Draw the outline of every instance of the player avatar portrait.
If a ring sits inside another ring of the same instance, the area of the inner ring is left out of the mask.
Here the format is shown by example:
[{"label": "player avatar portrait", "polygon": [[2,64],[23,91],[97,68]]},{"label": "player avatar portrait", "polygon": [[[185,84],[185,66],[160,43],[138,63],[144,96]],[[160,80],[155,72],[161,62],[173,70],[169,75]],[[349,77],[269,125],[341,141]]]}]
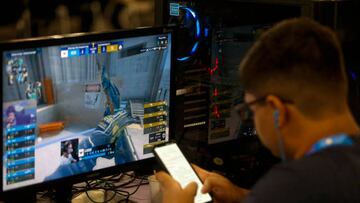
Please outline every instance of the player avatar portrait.
[{"label": "player avatar portrait", "polygon": [[7,108],[6,113],[7,118],[6,121],[6,128],[10,128],[16,125],[16,114],[14,106],[11,106]]},{"label": "player avatar portrait", "polygon": [[21,101],[9,103],[4,104],[4,110],[3,114],[5,126],[6,128],[10,128],[23,125],[27,125],[31,124],[36,123],[36,101],[33,101],[30,100],[26,101]]},{"label": "player avatar portrait", "polygon": [[63,141],[61,143],[61,154],[60,165],[65,165],[78,162],[79,158],[78,157],[78,139],[71,139],[73,140],[69,140]]}]

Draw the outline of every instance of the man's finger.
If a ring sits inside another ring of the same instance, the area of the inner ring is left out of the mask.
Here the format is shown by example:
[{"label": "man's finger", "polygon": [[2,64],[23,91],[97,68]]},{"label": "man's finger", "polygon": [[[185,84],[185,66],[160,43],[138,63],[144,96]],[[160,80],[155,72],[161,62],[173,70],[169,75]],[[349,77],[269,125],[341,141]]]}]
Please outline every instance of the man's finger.
[{"label": "man's finger", "polygon": [[192,196],[190,197],[194,197],[196,195],[197,191],[197,187],[198,187],[197,183],[193,182],[189,183],[184,189],[184,191],[188,194]]},{"label": "man's finger", "polygon": [[213,191],[213,189],[216,185],[217,181],[219,181],[218,178],[210,176],[211,177],[206,178],[206,180],[204,182],[203,186],[201,190],[202,193],[208,193],[212,191]]},{"label": "man's finger", "polygon": [[192,164],[192,166],[196,172],[199,176],[202,181],[204,182],[206,178],[210,175],[210,172],[209,172],[194,164]]},{"label": "man's finger", "polygon": [[155,175],[157,180],[160,182],[161,186],[166,188],[171,187],[175,184],[177,184],[177,182],[168,174],[162,171],[161,172],[157,172]]}]

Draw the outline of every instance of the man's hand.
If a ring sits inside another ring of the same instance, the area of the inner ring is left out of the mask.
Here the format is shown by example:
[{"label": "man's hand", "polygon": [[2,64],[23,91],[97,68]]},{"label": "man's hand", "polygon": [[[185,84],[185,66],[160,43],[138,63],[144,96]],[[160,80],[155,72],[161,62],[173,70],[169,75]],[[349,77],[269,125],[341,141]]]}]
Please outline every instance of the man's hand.
[{"label": "man's hand", "polygon": [[229,180],[222,176],[218,174],[207,171],[195,165],[193,165],[193,167],[197,173],[204,184],[203,183],[203,187],[201,190],[202,193],[211,193],[214,200],[214,202],[229,203],[237,203],[241,201],[246,195],[249,191],[245,189],[239,187],[231,183]]},{"label": "man's hand", "polygon": [[169,175],[167,173],[163,172],[160,172],[156,173],[156,179],[160,182],[161,188],[163,195],[162,199],[162,203],[169,203],[167,202],[176,203],[193,203],[197,190],[197,184],[194,182],[189,183],[183,190],[180,185],[180,184]]}]

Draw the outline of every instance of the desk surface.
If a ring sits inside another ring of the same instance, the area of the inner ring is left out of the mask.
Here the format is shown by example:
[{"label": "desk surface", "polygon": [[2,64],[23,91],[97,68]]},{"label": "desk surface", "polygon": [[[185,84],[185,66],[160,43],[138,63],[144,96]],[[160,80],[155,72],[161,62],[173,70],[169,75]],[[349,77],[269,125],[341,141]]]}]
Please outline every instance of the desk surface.
[{"label": "desk surface", "polygon": [[[93,190],[89,189],[87,193],[83,192],[73,196],[72,203],[89,203],[93,202],[88,198],[89,195],[91,199],[97,202],[103,202],[111,198],[113,199],[107,203],[116,203],[125,198],[126,197],[116,194],[117,195],[113,198],[114,191],[108,191],[105,195],[105,191],[103,189],[99,189]],[[134,194],[129,197],[129,203],[151,203],[151,193],[149,184],[142,184]],[[129,184],[123,187],[117,188],[132,194],[137,188],[137,184],[138,186],[142,180],[142,183],[147,183],[149,179],[145,178],[143,180],[139,179],[136,179]],[[43,197],[43,196],[40,192],[38,195],[37,203],[42,203],[55,202],[47,197]],[[135,177],[128,176],[127,178],[122,178],[120,182],[114,184],[116,185],[125,183]],[[76,187],[81,188],[86,186],[85,182],[73,185]],[[107,180],[105,178],[101,180]],[[104,184],[107,181],[103,181]],[[124,202],[126,201],[121,201]]]}]

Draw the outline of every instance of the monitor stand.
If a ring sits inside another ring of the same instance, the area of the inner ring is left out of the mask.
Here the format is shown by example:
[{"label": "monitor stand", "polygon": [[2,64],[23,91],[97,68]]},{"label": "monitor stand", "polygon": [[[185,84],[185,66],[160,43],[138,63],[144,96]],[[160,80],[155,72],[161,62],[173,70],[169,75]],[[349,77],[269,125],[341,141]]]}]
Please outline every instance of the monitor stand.
[{"label": "monitor stand", "polygon": [[3,200],[5,203],[9,202],[10,203],[22,203],[27,202],[32,203],[36,203],[36,192],[32,190],[30,191],[21,191],[20,193],[18,192],[10,192],[5,196]]},{"label": "monitor stand", "polygon": [[74,185],[70,184],[69,184],[64,183],[60,184],[55,187],[54,186],[55,192],[55,202],[60,203],[71,203],[72,197],[72,186]]}]

